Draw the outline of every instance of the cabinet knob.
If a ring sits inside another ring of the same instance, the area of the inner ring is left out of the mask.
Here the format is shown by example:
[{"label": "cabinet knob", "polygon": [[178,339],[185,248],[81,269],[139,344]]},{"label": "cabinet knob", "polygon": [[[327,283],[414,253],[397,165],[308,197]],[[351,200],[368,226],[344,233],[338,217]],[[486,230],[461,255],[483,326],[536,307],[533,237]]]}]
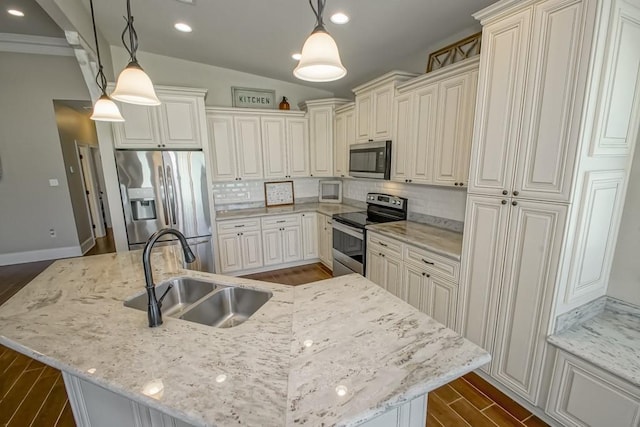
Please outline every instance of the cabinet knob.
[{"label": "cabinet knob", "polygon": [[518,204],[518,202],[516,201],[512,201],[512,205],[515,206],[519,205]]},{"label": "cabinet knob", "polygon": [[460,181],[459,186],[464,186],[464,184],[465,183],[461,182]]},{"label": "cabinet knob", "polygon": [[502,200],[501,203],[502,205],[506,205],[507,204],[507,200]]},{"label": "cabinet knob", "polygon": [[455,182],[454,185],[457,186],[460,184],[457,182]]},{"label": "cabinet knob", "polygon": [[507,190],[503,190],[502,193],[503,195],[507,195],[508,193],[508,191]]},{"label": "cabinet knob", "polygon": [[515,190],[517,191],[513,191],[513,195],[515,196],[518,196],[519,195],[519,191]]},{"label": "cabinet knob", "polygon": [[422,276],[429,278],[430,276],[430,274],[428,274],[424,272],[423,271]]}]

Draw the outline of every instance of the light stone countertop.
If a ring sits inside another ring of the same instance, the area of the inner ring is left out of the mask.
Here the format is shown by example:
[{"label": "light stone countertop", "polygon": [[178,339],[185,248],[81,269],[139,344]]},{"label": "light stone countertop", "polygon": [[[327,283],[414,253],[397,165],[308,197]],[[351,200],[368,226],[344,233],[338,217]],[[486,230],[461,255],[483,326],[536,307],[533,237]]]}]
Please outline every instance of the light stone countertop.
[{"label": "light stone countertop", "polygon": [[220,221],[249,218],[309,212],[318,212],[330,216],[337,214],[362,211],[367,209],[344,204],[320,203],[303,203],[294,205],[284,206],[266,207],[220,211],[216,212],[216,221]]},{"label": "light stone countertop", "polygon": [[547,337],[548,342],[567,352],[575,355],[596,366],[601,368],[630,382],[636,386],[640,387],[640,310],[624,303],[608,301],[603,311],[591,318],[559,333]]},{"label": "light stone countertop", "polygon": [[367,230],[381,234],[438,254],[460,262],[462,247],[462,234],[429,225],[411,221],[400,221],[394,222],[378,224],[367,226]]},{"label": "light stone countertop", "polygon": [[[179,247],[158,247],[152,255],[155,283],[177,276],[202,277],[223,284],[270,290],[274,296],[245,323],[233,328],[221,329],[165,317],[162,327],[148,328],[146,312],[123,307],[123,300],[143,292],[144,282],[140,251],[57,261],[8,301],[0,307],[0,342],[26,355],[194,425],[211,426],[268,426],[329,425],[352,426],[379,415],[489,362],[488,353],[359,275],[351,275],[296,287],[184,270],[180,266]],[[160,378],[164,385],[164,394],[157,400],[142,394],[143,385]],[[335,391],[337,384],[348,387],[348,394],[341,398]],[[228,377],[220,384],[214,379],[222,373]],[[306,339],[314,342],[309,348],[303,344]]]}]

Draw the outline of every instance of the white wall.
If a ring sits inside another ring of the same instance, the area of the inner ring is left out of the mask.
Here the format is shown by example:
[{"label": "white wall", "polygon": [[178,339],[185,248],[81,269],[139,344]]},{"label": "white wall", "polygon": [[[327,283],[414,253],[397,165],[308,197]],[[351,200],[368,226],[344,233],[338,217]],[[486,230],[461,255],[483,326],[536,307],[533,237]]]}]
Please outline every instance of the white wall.
[{"label": "white wall", "polygon": [[607,293],[611,296],[640,306],[640,147],[635,150],[633,163],[629,179],[623,215],[618,237]]},{"label": "white wall", "polygon": [[[75,57],[50,56],[0,52],[0,155],[3,171],[0,181],[0,264],[34,260],[27,254],[23,256],[14,254],[32,251],[44,251],[37,254],[40,259],[72,255],[79,251],[79,244],[65,172],[52,99],[90,99]],[[50,188],[48,179],[58,179],[59,186]],[[56,229],[56,237],[49,237],[50,228]]]},{"label": "white wall", "polygon": [[[297,84],[282,81],[242,72],[185,60],[139,51],[137,57],[140,64],[156,85],[181,86],[204,88],[209,89],[205,103],[210,106],[232,106],[231,86],[267,89],[275,90],[277,104],[285,95],[288,99],[292,109],[297,109],[298,103],[305,100],[332,97],[334,93]],[[111,46],[111,53],[114,69],[116,76],[128,63],[128,55],[125,49],[117,46]]]},{"label": "white wall", "polygon": [[434,216],[459,221],[464,221],[464,217],[466,202],[466,191],[430,186],[409,184],[378,180],[352,179],[343,179],[343,197],[365,202],[367,193],[372,192],[386,193],[409,199],[408,209],[410,213],[415,213]]}]

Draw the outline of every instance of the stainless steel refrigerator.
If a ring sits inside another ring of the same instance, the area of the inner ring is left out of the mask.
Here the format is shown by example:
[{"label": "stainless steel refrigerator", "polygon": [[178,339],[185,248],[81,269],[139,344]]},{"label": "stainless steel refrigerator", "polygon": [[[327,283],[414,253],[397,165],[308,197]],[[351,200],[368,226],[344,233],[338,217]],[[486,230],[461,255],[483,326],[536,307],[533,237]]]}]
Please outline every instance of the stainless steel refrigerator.
[{"label": "stainless steel refrigerator", "polygon": [[[211,224],[207,191],[207,183],[204,154],[200,151],[142,151],[116,150],[116,158],[121,195],[130,249],[141,249],[154,232],[163,228],[173,228],[184,234],[197,259],[195,263],[185,265],[185,267],[196,270],[213,272],[214,268]],[[169,236],[165,240],[172,241],[173,237]]]}]

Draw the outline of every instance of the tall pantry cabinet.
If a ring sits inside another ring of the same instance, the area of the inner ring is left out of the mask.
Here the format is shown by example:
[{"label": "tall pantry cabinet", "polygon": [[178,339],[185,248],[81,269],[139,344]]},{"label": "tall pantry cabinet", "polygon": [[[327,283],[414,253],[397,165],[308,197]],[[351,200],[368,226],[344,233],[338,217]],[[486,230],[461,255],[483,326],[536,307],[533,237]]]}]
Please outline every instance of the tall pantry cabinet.
[{"label": "tall pantry cabinet", "polygon": [[617,233],[640,115],[640,51],[635,44],[640,38],[640,0],[503,0],[474,15],[484,25],[463,243],[459,321],[463,335],[493,353],[492,363],[483,369],[492,378],[535,406],[542,403],[550,373],[544,370],[547,354],[546,337],[552,330],[556,316],[605,294]]}]

